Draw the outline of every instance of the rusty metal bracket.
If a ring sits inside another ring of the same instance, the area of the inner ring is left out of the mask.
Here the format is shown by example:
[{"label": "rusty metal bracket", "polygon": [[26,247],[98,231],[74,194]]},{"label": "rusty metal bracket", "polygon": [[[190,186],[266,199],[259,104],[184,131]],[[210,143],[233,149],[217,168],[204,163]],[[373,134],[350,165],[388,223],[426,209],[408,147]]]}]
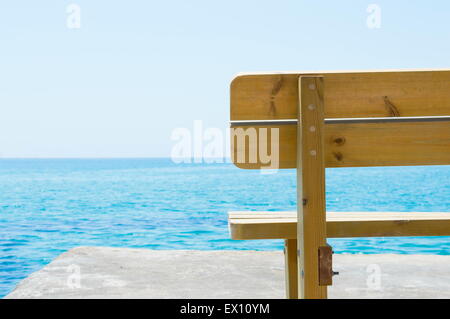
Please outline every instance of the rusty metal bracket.
[{"label": "rusty metal bracket", "polygon": [[332,269],[332,256],[333,252],[331,246],[327,244],[328,245],[319,247],[319,285],[322,286],[327,286],[332,285],[332,276],[335,274]]}]

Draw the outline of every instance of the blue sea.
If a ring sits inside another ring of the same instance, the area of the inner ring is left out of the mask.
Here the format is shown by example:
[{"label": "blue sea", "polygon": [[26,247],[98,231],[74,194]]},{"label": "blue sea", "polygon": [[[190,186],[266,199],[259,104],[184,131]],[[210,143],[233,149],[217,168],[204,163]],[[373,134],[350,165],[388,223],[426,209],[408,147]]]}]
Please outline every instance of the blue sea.
[{"label": "blue sea", "polygon": [[[235,249],[272,250],[282,249],[282,240],[255,241],[230,241],[227,225],[227,212],[235,210],[296,210],[295,170],[281,170],[274,174],[262,174],[258,171],[236,169],[232,164],[175,164],[169,159],[1,159],[0,164],[0,297],[11,291],[20,280],[47,264],[61,253],[76,246],[107,246],[158,249],[188,249],[211,250]],[[347,168],[327,169],[327,211],[450,211],[450,166],[430,166],[426,167]],[[423,237],[419,238],[369,238],[328,240],[337,253],[360,253],[437,254],[450,255],[450,237]]]}]

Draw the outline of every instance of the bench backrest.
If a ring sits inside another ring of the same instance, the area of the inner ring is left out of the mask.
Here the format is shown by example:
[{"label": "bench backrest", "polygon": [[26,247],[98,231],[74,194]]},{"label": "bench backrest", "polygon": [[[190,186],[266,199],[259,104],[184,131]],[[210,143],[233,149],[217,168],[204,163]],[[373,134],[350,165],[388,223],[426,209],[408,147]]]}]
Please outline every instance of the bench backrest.
[{"label": "bench backrest", "polygon": [[[408,165],[443,165],[450,164],[450,70],[430,70],[426,71],[341,72],[296,73],[284,74],[259,74],[241,75],[235,78],[231,84],[231,154],[232,160],[238,167],[247,169],[272,168],[295,168],[297,149],[297,116],[299,101],[299,76],[321,76],[323,96],[318,97],[323,101],[325,122],[323,137],[325,167],[385,166]],[[274,151],[278,152],[278,167],[271,167],[267,163],[267,155]]]}]

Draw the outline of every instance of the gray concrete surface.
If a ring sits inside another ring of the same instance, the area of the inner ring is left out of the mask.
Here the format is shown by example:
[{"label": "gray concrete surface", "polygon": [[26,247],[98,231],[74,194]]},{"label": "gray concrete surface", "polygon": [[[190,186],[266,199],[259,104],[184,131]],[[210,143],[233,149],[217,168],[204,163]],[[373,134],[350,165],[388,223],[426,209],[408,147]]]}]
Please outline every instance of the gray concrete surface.
[{"label": "gray concrete surface", "polygon": [[[20,283],[6,298],[284,298],[284,259],[281,251],[267,252],[245,251],[174,251],[97,247],[78,247],[61,255],[41,270],[34,273]],[[329,290],[329,298],[450,298],[450,256],[418,255],[340,255],[334,255],[334,270],[339,271],[341,275],[334,277],[334,284]]]}]

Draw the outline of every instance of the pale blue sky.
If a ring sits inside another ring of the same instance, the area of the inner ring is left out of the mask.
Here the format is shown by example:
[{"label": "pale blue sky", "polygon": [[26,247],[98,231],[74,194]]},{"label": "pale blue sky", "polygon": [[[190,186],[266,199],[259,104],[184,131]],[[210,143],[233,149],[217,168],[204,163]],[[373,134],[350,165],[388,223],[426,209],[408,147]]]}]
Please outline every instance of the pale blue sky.
[{"label": "pale blue sky", "polygon": [[[2,0],[0,6],[0,157],[114,157],[169,156],[173,143],[170,139],[172,130],[177,127],[191,128],[195,119],[202,119],[205,126],[225,128],[229,119],[229,82],[237,72],[272,71],[413,68],[450,68],[450,1],[372,1],[276,1],[250,0],[205,1],[185,0],[175,1],[27,0]],[[81,6],[81,29],[67,29],[66,24],[66,8],[71,2]],[[367,8],[373,2],[381,7],[381,29],[369,29],[366,24]]]}]

